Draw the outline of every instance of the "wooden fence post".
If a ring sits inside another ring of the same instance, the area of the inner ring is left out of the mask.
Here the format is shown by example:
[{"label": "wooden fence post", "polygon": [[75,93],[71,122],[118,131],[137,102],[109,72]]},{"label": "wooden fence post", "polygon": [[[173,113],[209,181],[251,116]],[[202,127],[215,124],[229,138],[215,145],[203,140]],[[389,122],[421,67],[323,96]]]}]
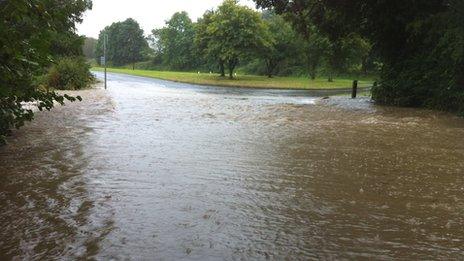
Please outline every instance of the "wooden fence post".
[{"label": "wooden fence post", "polygon": [[357,90],[358,84],[358,80],[354,80],[353,82],[352,91],[352,97],[353,99],[357,97]]}]

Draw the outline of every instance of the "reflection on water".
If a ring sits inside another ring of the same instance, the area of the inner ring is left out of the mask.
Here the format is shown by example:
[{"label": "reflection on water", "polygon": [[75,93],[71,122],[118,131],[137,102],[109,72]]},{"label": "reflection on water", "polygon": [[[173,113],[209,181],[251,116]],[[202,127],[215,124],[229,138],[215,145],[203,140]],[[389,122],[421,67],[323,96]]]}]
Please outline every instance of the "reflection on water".
[{"label": "reflection on water", "polygon": [[376,107],[363,100],[353,102],[339,97],[321,102],[304,92],[296,92],[198,87],[127,76],[110,75],[109,89],[83,92],[85,101],[38,114],[36,121],[16,133],[8,146],[0,149],[0,258],[85,257],[125,259],[237,259],[378,258],[462,258],[464,249],[464,120],[445,114],[419,110]]}]

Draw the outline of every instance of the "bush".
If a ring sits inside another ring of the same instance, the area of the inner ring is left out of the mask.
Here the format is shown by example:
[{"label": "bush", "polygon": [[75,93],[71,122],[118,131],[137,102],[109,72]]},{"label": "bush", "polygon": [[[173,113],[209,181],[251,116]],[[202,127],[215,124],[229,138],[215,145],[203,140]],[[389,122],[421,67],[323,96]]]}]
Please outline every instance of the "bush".
[{"label": "bush", "polygon": [[50,88],[61,90],[78,90],[86,88],[95,80],[93,75],[90,72],[90,65],[86,63],[85,59],[82,57],[67,57],[63,58],[60,58],[48,71],[45,77],[45,85]]},{"label": "bush", "polygon": [[[461,23],[464,16],[464,2],[455,2],[461,4],[460,8],[434,16],[421,23],[415,23],[409,41],[414,44],[414,49],[393,63],[386,63],[382,71],[382,80],[380,85],[372,90],[373,99],[380,103],[402,106],[421,107],[457,112],[464,115],[464,28]],[[461,13],[456,12],[458,9]]]}]

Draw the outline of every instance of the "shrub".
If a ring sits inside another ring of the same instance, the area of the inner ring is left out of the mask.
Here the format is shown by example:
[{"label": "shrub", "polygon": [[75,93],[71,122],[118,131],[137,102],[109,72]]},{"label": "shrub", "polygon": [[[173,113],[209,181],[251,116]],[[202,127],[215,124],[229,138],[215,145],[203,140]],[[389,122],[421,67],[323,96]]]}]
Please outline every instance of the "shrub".
[{"label": "shrub", "polygon": [[90,72],[90,65],[88,65],[83,57],[65,57],[58,60],[56,64],[49,68],[47,75],[45,77],[45,85],[50,88],[61,90],[78,90],[86,88],[94,81],[94,76]]},{"label": "shrub", "polygon": [[433,16],[422,22],[416,22],[411,28],[412,32],[408,41],[414,44],[414,50],[400,57],[393,63],[386,63],[382,70],[382,81],[380,85],[372,90],[374,100],[380,103],[403,106],[420,107],[425,107],[442,110],[452,111],[464,114],[464,28],[461,23],[464,16],[464,3],[457,1],[453,4],[460,4],[459,8],[453,9],[447,12]]}]

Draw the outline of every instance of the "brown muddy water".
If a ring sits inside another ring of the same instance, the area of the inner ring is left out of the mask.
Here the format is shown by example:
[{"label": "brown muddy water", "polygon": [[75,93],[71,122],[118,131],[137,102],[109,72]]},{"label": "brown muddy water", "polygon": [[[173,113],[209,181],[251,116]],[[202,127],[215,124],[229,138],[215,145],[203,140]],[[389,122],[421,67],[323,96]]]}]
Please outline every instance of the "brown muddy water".
[{"label": "brown muddy water", "polygon": [[345,98],[332,98],[323,102],[305,92],[210,88],[111,74],[108,90],[92,90],[80,92],[86,101],[57,108],[51,112],[38,113],[35,121],[15,133],[9,140],[9,145],[0,149],[0,259],[70,259],[127,260],[224,260],[391,259],[464,259],[464,120],[447,114],[422,110],[376,107],[363,98],[353,102]]}]

